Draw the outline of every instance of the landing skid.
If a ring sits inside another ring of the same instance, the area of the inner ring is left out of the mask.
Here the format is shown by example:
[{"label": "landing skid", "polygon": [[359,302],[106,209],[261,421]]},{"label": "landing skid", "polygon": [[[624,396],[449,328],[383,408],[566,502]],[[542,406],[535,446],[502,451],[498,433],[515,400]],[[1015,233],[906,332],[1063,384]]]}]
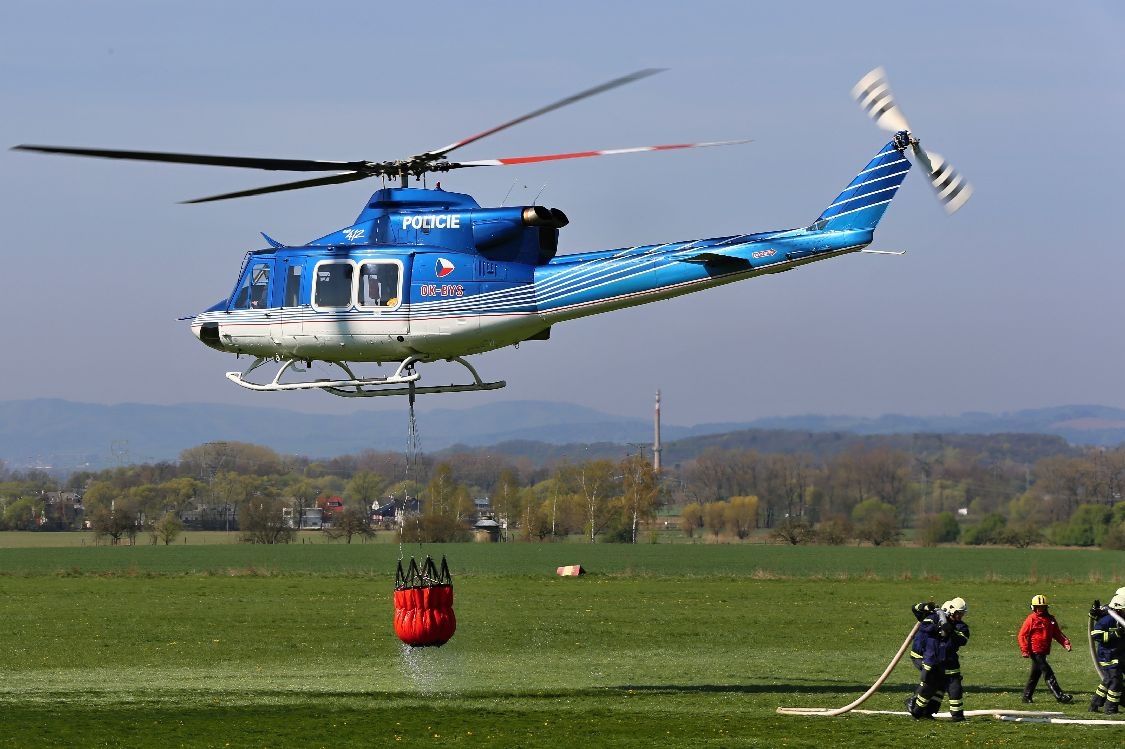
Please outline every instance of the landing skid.
[{"label": "landing skid", "polygon": [[250,381],[245,378],[264,363],[278,360],[274,358],[259,357],[243,372],[227,372],[226,377],[239,386],[258,391],[319,390],[342,397],[377,397],[381,396],[494,390],[507,386],[505,381],[484,382],[473,366],[460,357],[453,357],[447,360],[464,366],[472,376],[473,382],[469,383],[429,386],[417,386],[421,376],[415,369],[415,364],[422,363],[420,358],[412,356],[400,363],[394,373],[387,377],[363,378],[357,377],[346,362],[326,362],[342,369],[348,378],[334,380],[324,379],[287,383],[282,383],[281,378],[288,371],[308,371],[308,363],[303,360],[291,359],[284,362],[270,382],[263,384]]}]

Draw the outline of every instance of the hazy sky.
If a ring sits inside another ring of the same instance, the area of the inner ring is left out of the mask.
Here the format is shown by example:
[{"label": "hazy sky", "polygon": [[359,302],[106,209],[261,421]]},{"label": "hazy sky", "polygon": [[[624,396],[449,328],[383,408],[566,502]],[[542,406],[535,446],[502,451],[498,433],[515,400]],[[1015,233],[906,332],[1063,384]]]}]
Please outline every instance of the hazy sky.
[{"label": "hazy sky", "polygon": [[[919,171],[913,170],[881,225],[872,248],[909,250],[905,256],[856,255],[691,296],[558,325],[549,340],[473,358],[483,377],[509,381],[504,391],[423,397],[422,410],[523,399],[569,401],[624,415],[648,416],[655,390],[663,390],[666,420],[681,424],[809,413],[934,415],[1086,403],[1125,407],[1121,288],[1125,265],[1117,223],[1125,154],[1125,5],[1115,2],[778,3],[450,3],[5,0],[0,6],[0,144],[32,143],[335,160],[395,158],[444,145],[602,81],[648,66],[668,71],[477,142],[456,155],[476,159],[675,142],[754,138],[745,146],[462,171],[441,182],[486,204],[539,202],[568,213],[562,253],[806,225],[887,140],[849,97],[854,82],[882,64],[917,135],[970,179],[977,193],[960,213],[946,218]],[[179,205],[176,201],[285,180],[291,174],[45,156],[1,150],[3,400],[58,397],[101,403],[217,402],[326,412],[406,410],[401,399],[340,399],[317,393],[259,394],[237,388],[222,375],[249,362],[204,348],[176,318],[200,311],[230,293],[244,252],[264,246],[258,231],[295,245],[352,223],[377,180],[205,205]]]}]

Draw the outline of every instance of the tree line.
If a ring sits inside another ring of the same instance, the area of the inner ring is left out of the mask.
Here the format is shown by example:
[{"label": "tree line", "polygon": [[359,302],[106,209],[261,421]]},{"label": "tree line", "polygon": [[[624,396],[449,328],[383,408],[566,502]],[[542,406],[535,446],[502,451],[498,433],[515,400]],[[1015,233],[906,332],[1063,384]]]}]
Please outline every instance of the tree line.
[{"label": "tree line", "polygon": [[[509,455],[498,449],[460,449],[408,460],[404,455],[372,451],[320,460],[283,455],[265,447],[239,442],[212,442],[182,451],[178,460],[75,473],[61,481],[41,472],[9,470],[0,462],[0,529],[61,530],[89,526],[115,542],[147,532],[153,541],[169,543],[187,519],[201,529],[237,528],[251,541],[271,543],[290,539],[292,515],[328,496],[342,496],[345,508],[328,532],[351,537],[373,533],[371,507],[392,501],[420,500],[421,511],[402,528],[407,537],[432,541],[467,539],[479,499],[488,498],[489,513],[504,521],[509,539],[542,541],[577,535],[589,541],[648,541],[659,526],[657,516],[689,537],[719,540],[769,536],[783,543],[897,543],[907,534],[917,543],[1028,544],[1038,543],[1125,548],[1125,505],[1120,500],[1125,478],[1125,448],[1075,448],[1055,439],[1010,435],[963,438],[935,435],[843,439],[816,435],[817,450],[799,451],[796,437],[785,442],[785,452],[734,446],[727,437],[680,459],[658,477],[645,454],[577,459],[573,447],[561,458]],[[65,492],[81,496],[81,514],[64,501],[53,501]]]}]

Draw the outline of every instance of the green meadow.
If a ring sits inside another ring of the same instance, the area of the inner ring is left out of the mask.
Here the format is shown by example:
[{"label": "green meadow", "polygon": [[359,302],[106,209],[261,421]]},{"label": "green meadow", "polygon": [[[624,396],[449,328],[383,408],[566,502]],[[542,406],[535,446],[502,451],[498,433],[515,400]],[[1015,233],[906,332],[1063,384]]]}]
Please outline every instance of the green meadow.
[{"label": "green meadow", "polygon": [[[1072,654],[1056,648],[1051,662],[1076,703],[1059,707],[1041,686],[1035,706],[1081,719],[1096,678],[1083,640],[1089,603],[1125,583],[1125,553],[1053,549],[796,547],[755,544],[471,544],[404,547],[402,555],[447,555],[454,578],[458,632],[445,647],[408,650],[397,641],[391,624],[394,571],[401,549],[393,543],[251,546],[193,537],[172,546],[36,545],[0,533],[0,746],[243,747],[440,746],[552,747],[565,746],[899,746],[926,741],[980,746],[1112,745],[1125,739],[1123,727],[1008,723],[982,717],[960,724],[913,721],[906,716],[849,714],[838,718],[778,716],[778,706],[835,707],[851,702],[879,676],[914,623],[908,607],[916,600],[966,597],[973,637],[963,654],[967,709],[1019,709],[1027,662],[1020,658],[1014,638],[1032,595],[1043,592],[1076,646]],[[898,711],[915,681],[915,670],[903,662],[863,708]],[[559,578],[556,566],[582,563],[589,573],[581,578]]]}]

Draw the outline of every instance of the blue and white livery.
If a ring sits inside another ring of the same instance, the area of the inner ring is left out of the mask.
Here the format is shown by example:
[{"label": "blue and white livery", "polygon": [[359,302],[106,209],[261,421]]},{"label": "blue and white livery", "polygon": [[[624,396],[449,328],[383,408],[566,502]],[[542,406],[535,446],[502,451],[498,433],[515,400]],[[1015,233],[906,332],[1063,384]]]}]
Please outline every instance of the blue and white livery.
[{"label": "blue and white livery", "polygon": [[[379,177],[399,177],[400,187],[386,187],[372,194],[353,224],[297,247],[267,239],[270,248],[248,252],[231,295],[190,320],[192,332],[203,344],[222,352],[255,357],[248,369],[226,375],[242,387],[265,391],[316,389],[346,397],[494,389],[506,383],[483,381],[465,357],[532,340],[548,339],[553,326],[569,320],[666,299],[864,250],[911,167],[907,151],[924,167],[939,198],[952,213],[968,199],[972,189],[941,157],[924,152],[895,104],[881,69],[870,72],[852,92],[877,123],[895,134],[810,225],[800,228],[558,255],[559,232],[569,221],[561,211],[540,206],[484,208],[467,194],[408,186],[408,177],[458,169],[731,144],[745,141],[705,142],[457,162],[447,160],[451,151],[529,119],[659,71],[643,70],[587,90],[450,145],[391,162],[334,162],[20,145],[21,150],[112,158],[304,172],[331,171],[335,174],[188,201],[203,202]],[[417,365],[441,360],[461,363],[472,377],[461,384],[421,385]],[[362,377],[353,369],[356,363],[395,363],[390,376]],[[342,374],[335,380],[317,379],[307,374],[317,360],[337,366]],[[272,362],[278,369],[264,381],[249,378],[251,373]]]}]

